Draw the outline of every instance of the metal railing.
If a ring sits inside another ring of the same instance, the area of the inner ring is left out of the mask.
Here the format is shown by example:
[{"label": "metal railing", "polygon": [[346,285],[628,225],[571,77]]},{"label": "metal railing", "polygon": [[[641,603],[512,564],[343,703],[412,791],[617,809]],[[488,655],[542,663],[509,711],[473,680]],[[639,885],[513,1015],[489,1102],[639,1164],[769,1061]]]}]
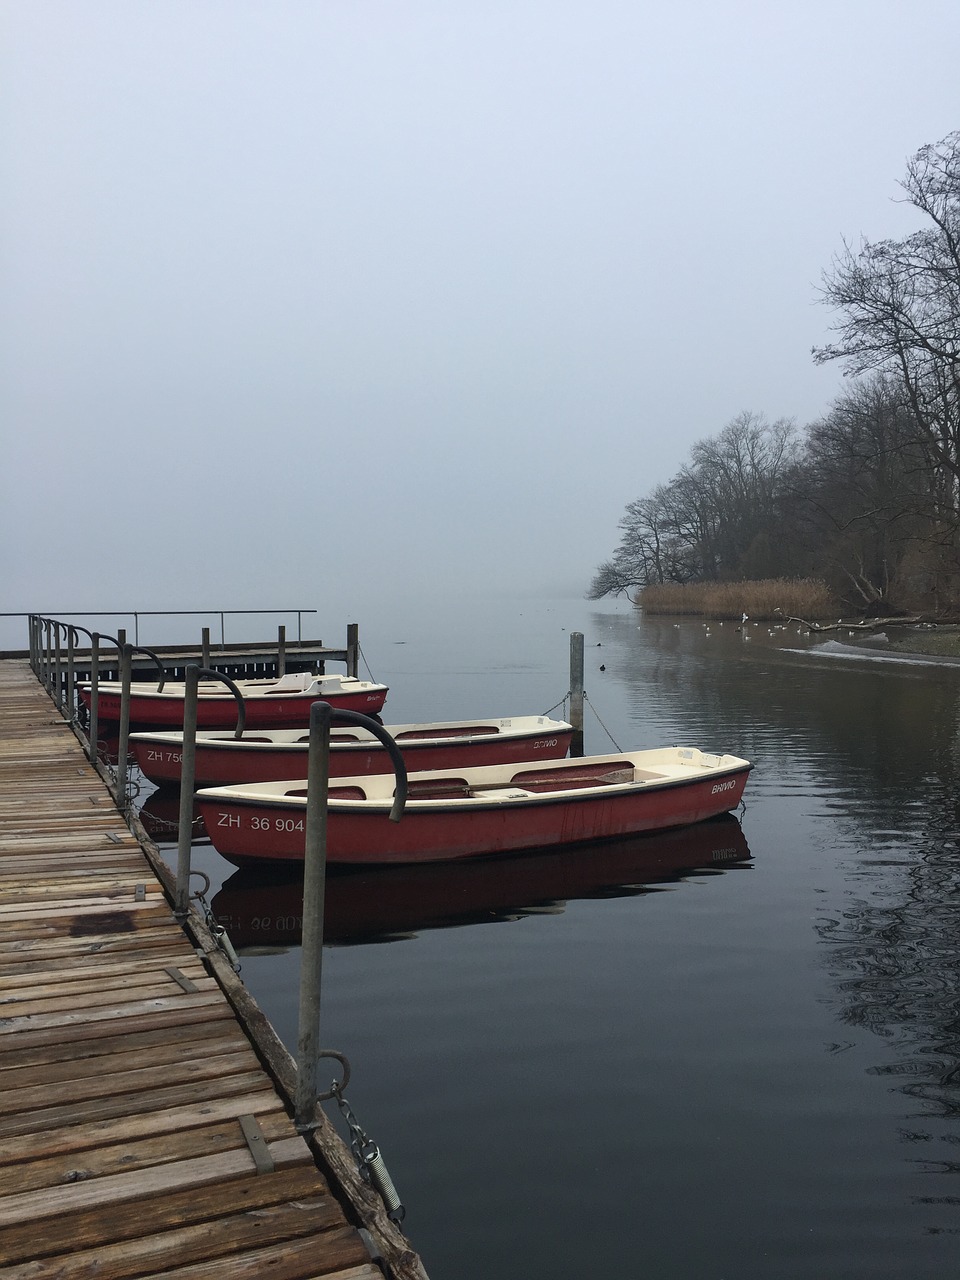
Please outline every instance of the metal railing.
[{"label": "metal railing", "polygon": [[[61,619],[79,618],[116,618],[133,620],[134,644],[139,644],[139,619],[166,617],[217,617],[220,623],[220,645],[226,644],[225,619],[229,617],[270,615],[284,617],[296,616],[297,622],[297,641],[302,642],[302,620],[304,616],[316,614],[318,609],[237,609],[219,610],[215,609],[147,611],[126,610],[120,611],[56,611]],[[17,618],[46,617],[50,615],[42,611],[28,612],[0,612],[0,618]]]}]

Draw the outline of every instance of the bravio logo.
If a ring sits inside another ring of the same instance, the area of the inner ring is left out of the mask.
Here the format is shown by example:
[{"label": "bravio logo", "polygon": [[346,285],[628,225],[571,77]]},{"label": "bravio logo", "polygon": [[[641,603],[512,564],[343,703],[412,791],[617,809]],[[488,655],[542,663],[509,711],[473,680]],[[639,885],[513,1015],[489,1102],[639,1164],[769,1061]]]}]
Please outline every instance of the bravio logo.
[{"label": "bravio logo", "polygon": [[714,784],[711,791],[712,795],[725,792],[734,789],[736,785],[736,779],[728,779],[728,780]]}]

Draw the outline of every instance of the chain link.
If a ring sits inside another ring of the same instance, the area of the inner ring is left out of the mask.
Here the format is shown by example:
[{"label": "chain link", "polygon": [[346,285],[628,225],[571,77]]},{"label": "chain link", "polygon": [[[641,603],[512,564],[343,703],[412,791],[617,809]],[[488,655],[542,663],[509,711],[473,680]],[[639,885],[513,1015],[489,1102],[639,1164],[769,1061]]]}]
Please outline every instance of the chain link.
[{"label": "chain link", "polygon": [[216,943],[225,954],[235,972],[239,973],[241,969],[241,963],[224,927],[217,919],[206,897],[206,893],[211,886],[211,879],[203,871],[193,870],[190,877],[199,876],[204,882],[203,887],[191,895],[192,899],[197,902],[203,912],[205,924]]},{"label": "chain link", "polygon": [[342,1092],[342,1086],[335,1083],[331,1089],[350,1132],[350,1146],[356,1160],[361,1178],[378,1192],[386,1206],[388,1218],[398,1225],[404,1220],[406,1210],[397,1192],[377,1145],[364,1130]]}]

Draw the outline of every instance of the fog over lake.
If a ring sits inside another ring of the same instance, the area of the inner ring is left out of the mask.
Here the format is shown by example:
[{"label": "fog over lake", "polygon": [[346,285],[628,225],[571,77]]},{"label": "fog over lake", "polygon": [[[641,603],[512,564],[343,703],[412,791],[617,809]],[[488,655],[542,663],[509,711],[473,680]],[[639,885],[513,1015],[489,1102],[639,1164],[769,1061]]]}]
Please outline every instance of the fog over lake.
[{"label": "fog over lake", "polygon": [[391,6],[304,3],[6,0],[0,8],[4,368],[0,404],[4,430],[0,490],[5,610],[319,606],[328,632],[380,604],[477,593],[581,592],[616,544],[623,505],[676,473],[692,445],[744,411],[811,422],[841,388],[840,369],[813,367],[809,349],[825,340],[830,316],[816,301],[817,281],[845,239],[905,234],[916,222],[896,199],[907,156],[956,127],[960,18],[952,3],[677,4],[511,2],[458,7],[416,0]]}]

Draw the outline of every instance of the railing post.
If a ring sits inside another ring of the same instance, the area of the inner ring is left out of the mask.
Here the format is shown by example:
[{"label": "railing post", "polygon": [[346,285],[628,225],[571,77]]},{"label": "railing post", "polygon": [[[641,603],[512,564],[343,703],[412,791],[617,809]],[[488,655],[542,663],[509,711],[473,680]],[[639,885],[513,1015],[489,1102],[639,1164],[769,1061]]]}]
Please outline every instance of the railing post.
[{"label": "railing post", "polygon": [[354,677],[358,677],[359,665],[359,628],[357,623],[350,623],[347,628],[347,674]]},{"label": "railing post", "polygon": [[295,1102],[295,1123],[303,1129],[313,1120],[316,1104],[319,1049],[319,1026],[326,863],[327,804],[329,783],[329,750],[332,709],[327,703],[318,702],[311,705],[305,836],[302,941],[297,1050],[297,1084]]},{"label": "railing post", "polygon": [[52,692],[52,621],[49,619],[44,619],[45,636],[44,653],[44,684],[48,692]]},{"label": "railing post", "polygon": [[62,625],[58,620],[54,625],[54,700],[58,710],[63,711],[63,682],[61,636]]},{"label": "railing post", "polygon": [[128,749],[130,722],[131,683],[133,646],[124,643],[121,650],[120,670],[121,686],[121,701],[117,777],[118,798],[123,812],[127,810],[127,787]]},{"label": "railing post", "polygon": [[189,909],[189,884],[191,873],[191,852],[193,828],[193,799],[194,793],[199,670],[195,664],[186,666],[180,789],[175,917],[181,924],[186,920]]},{"label": "railing post", "polygon": [[75,676],[75,638],[77,634],[73,626],[67,626],[67,667],[66,690],[66,704],[69,709],[69,720],[72,725],[76,717]]},{"label": "railing post", "polygon": [[278,677],[282,677],[285,673],[286,645],[286,630],[285,625],[278,625],[277,673]]},{"label": "railing post", "polygon": [[582,633],[572,632],[570,636],[570,720],[574,728],[574,733],[571,740],[570,755],[574,757],[582,757],[584,752],[584,637]]},{"label": "railing post", "polygon": [[98,753],[98,709],[99,693],[98,689],[99,679],[99,648],[100,634],[94,631],[91,635],[91,664],[90,668],[91,692],[88,732],[88,757],[92,764],[96,761]]}]

